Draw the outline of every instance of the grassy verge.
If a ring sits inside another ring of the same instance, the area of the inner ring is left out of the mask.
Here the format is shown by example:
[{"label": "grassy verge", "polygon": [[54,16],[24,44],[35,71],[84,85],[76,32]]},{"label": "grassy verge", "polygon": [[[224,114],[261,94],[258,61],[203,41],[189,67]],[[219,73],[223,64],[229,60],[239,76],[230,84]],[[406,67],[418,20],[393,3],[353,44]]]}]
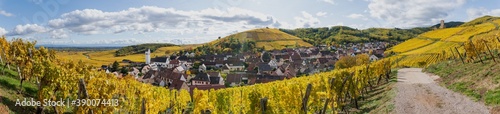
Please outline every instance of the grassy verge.
[{"label": "grassy verge", "polygon": [[486,60],[482,59],[484,60],[484,64],[480,62],[471,63],[467,63],[463,64],[460,60],[456,60],[446,61],[429,66],[424,70],[427,72],[433,73],[441,77],[438,81],[440,84],[449,89],[463,94],[477,101],[483,102],[487,105],[494,107],[494,109],[500,109],[500,65],[492,60]]},{"label": "grassy verge", "polygon": [[391,73],[391,79],[389,82],[382,85],[376,88],[375,88],[371,91],[369,91],[364,101],[362,101],[360,109],[361,111],[357,113],[364,114],[362,113],[377,114],[385,114],[392,113],[395,108],[395,106],[393,100],[395,98],[396,94],[395,85],[397,81],[397,69],[393,69]]},{"label": "grassy verge", "polygon": [[16,102],[16,100],[24,100],[24,98],[31,98],[36,95],[37,91],[37,87],[35,84],[27,82],[23,83],[23,87],[22,85],[24,95],[18,93],[20,81],[17,78],[17,73],[13,71],[6,69],[5,70],[5,75],[1,74],[2,73],[4,69],[0,68],[0,111],[1,114],[11,113],[16,114],[14,113],[26,114],[35,112],[35,107],[27,107],[15,106]]}]

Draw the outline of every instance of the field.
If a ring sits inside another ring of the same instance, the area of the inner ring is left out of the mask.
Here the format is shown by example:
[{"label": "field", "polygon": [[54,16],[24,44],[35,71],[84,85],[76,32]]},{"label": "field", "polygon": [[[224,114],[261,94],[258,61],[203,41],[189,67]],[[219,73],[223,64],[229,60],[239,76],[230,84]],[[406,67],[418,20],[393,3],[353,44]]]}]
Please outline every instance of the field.
[{"label": "field", "polygon": [[493,24],[489,23],[485,23],[485,24],[476,25],[471,27],[468,27],[462,31],[457,33],[453,36],[448,38],[443,38],[442,40],[448,41],[459,42],[464,42],[468,40],[475,35],[482,34],[480,33],[485,33],[494,29],[495,29],[495,26]]},{"label": "field", "polygon": [[409,40],[405,42],[404,42],[399,45],[393,47],[390,51],[397,52],[395,53],[400,53],[412,50],[413,49],[419,48],[420,47],[425,46],[434,42],[433,40],[426,39],[422,39],[414,38]]},{"label": "field", "polygon": [[460,46],[459,45],[458,43],[450,42],[442,42],[440,41],[435,43],[421,48],[404,53],[401,54],[404,55],[410,55],[417,54],[434,53],[442,53],[442,51],[448,51],[452,48]]},{"label": "field", "polygon": [[[57,52],[56,56],[63,59],[77,61],[81,60],[82,61],[86,63],[90,64],[94,66],[108,65],[113,63],[115,61],[121,62],[123,59],[127,59],[136,62],[145,62],[145,55],[143,54],[136,54],[124,56],[116,57],[114,56],[116,51],[117,50],[108,50],[106,51],[61,51]],[[165,52],[173,53],[173,52],[194,47],[195,45],[184,45],[186,46],[181,46],[163,47],[154,52],[152,52],[151,57],[153,58],[157,56],[165,56]],[[122,63],[121,63],[121,65],[127,65]]]},{"label": "field", "polygon": [[441,29],[436,30],[427,32],[422,34],[421,36],[434,39],[438,39],[447,38],[452,36],[463,29],[465,28],[463,27],[457,27],[457,28]]},{"label": "field", "polygon": [[[470,57],[475,57],[475,51],[482,52],[487,51],[484,46],[484,42],[488,42],[489,48],[495,49],[499,48],[498,42],[500,42],[497,38],[500,32],[498,25],[500,23],[500,19],[495,18],[491,17],[482,17],[484,18],[479,18],[456,28],[452,28],[440,29],[432,31],[426,32],[420,36],[431,38],[428,40],[437,39],[441,39],[432,43],[430,43],[420,38],[415,38],[404,42],[400,44],[395,46],[391,49],[386,52],[400,52],[392,57],[402,58],[395,61],[398,63],[392,63],[398,66],[425,67],[431,64],[439,62],[445,60],[453,58],[459,59],[457,51],[463,56],[469,56],[466,58],[462,58],[467,61],[474,60],[474,59]],[[470,48],[469,40],[472,40],[477,48],[477,49]],[[468,50],[467,54],[463,54]],[[464,47],[469,45],[469,48]]]}]

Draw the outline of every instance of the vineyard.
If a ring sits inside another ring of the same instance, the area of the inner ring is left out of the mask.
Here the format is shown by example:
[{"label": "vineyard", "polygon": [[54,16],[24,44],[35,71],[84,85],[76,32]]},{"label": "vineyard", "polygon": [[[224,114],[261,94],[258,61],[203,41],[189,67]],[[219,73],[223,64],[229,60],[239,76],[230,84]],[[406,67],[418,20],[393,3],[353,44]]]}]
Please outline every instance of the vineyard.
[{"label": "vineyard", "polygon": [[431,64],[450,59],[459,60],[463,62],[480,62],[484,59],[491,59],[498,58],[500,51],[499,43],[500,45],[499,33],[500,33],[498,21],[500,20],[496,18],[480,18],[465,24],[470,26],[462,26],[455,28],[439,29],[425,33],[421,36],[427,37],[431,39],[442,39],[431,44],[423,41],[424,38],[414,38],[395,46],[387,52],[397,52],[400,53],[389,57],[394,60],[393,67],[399,67],[403,66],[412,67],[425,67]]},{"label": "vineyard", "polygon": [[[58,59],[54,51],[43,47],[35,48],[36,42],[31,42],[20,39],[15,39],[8,41],[3,36],[0,40],[1,46],[1,62],[12,66],[16,66],[22,86],[23,81],[37,84],[38,91],[34,98],[39,101],[46,99],[54,100],[61,99],[71,100],[82,99],[113,99],[119,101],[116,106],[108,106],[111,104],[88,104],[80,106],[71,106],[37,107],[37,113],[49,112],[62,113],[66,112],[87,113],[149,113],[153,114],[160,113],[213,113],[303,113],[334,113],[347,111],[347,106],[359,107],[358,100],[370,90],[381,82],[388,82],[391,65],[390,58],[359,66],[315,74],[311,76],[290,79],[263,84],[217,90],[202,91],[194,89],[192,93],[185,90],[177,91],[142,83],[129,76],[122,78],[117,78],[113,75],[95,71],[92,66],[84,63]],[[18,92],[24,92],[21,88]]]},{"label": "vineyard", "polygon": [[475,35],[491,31],[491,30],[495,29],[495,26],[493,24],[489,23],[484,23],[486,24],[476,25],[472,27],[469,27],[457,33],[453,36],[448,38],[444,38],[441,40],[449,41],[460,42],[464,42],[468,40]]},{"label": "vineyard", "polygon": [[463,29],[465,28],[462,27],[455,27],[457,28],[441,29],[440,29],[430,32],[423,33],[421,36],[422,36],[430,38],[437,39],[447,38],[452,36]]},{"label": "vineyard", "polygon": [[428,45],[434,42],[433,40],[424,39],[414,38],[409,40],[405,42],[404,42],[399,45],[394,46],[391,50],[388,51],[390,51],[398,53],[406,52],[411,50],[414,49]]}]

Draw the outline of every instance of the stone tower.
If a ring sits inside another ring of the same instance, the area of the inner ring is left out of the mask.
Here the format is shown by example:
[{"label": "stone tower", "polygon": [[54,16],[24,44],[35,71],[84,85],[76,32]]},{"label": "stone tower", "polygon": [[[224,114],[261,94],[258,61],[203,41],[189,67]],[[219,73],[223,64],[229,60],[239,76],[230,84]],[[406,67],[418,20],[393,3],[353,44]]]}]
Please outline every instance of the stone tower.
[{"label": "stone tower", "polygon": [[150,64],[151,63],[151,59],[150,55],[151,53],[149,48],[145,53],[145,60],[146,58],[145,62],[146,64]]},{"label": "stone tower", "polygon": [[445,28],[444,21],[445,20],[441,20],[440,23],[440,27],[438,28],[443,29]]}]

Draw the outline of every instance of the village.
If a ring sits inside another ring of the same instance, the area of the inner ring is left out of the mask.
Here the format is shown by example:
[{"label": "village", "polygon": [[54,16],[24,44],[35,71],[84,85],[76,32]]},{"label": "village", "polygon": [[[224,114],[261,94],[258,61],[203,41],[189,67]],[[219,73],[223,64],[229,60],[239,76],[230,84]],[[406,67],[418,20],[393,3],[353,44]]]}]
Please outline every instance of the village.
[{"label": "village", "polygon": [[[256,53],[247,52],[238,54],[234,53],[229,53],[206,55],[195,57],[193,53],[186,53],[182,55],[170,55],[162,57],[151,57],[151,50],[145,52],[146,63],[135,63],[140,65],[130,69],[134,69],[127,73],[133,76],[137,79],[135,80],[145,83],[177,90],[184,89],[190,91],[195,89],[202,90],[216,89],[265,83],[297,77],[310,75],[316,73],[333,70],[337,61],[341,58],[347,56],[355,56],[361,54],[368,54],[370,61],[375,61],[384,57],[384,52],[389,43],[385,42],[371,42],[367,43],[350,43],[342,45],[332,46],[321,45],[315,47],[287,48],[280,50],[267,51]],[[101,68],[108,73],[112,73],[119,77],[124,75],[119,72],[109,72],[108,66],[104,65]],[[125,60],[121,62],[133,63],[132,61]]]}]

